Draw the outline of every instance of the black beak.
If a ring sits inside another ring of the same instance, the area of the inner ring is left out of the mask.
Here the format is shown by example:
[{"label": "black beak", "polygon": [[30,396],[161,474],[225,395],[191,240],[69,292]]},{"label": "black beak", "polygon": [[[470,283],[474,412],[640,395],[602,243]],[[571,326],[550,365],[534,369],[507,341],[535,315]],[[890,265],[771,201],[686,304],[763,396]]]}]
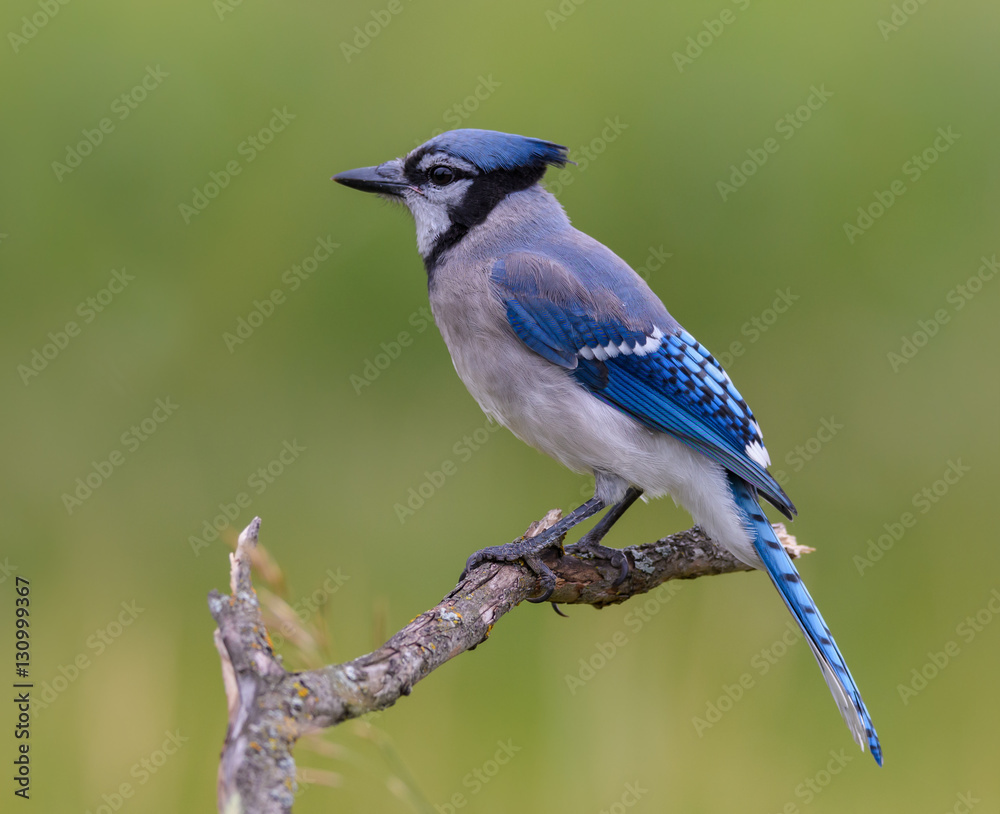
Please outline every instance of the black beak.
[{"label": "black beak", "polygon": [[399,176],[399,172],[387,164],[374,167],[367,167],[343,172],[334,176],[332,180],[351,188],[363,191],[395,196],[399,196],[402,189],[411,185]]}]

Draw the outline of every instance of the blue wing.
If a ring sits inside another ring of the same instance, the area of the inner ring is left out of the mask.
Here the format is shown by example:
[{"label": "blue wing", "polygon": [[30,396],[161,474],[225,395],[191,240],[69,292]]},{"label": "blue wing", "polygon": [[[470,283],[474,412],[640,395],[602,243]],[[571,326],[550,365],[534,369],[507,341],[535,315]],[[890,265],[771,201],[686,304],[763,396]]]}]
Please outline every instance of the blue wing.
[{"label": "blue wing", "polygon": [[670,434],[748,482],[789,518],[796,512],[793,504],[766,468],[769,464],[760,429],[747,404],[713,356],[674,320],[644,283],[616,258],[618,266],[596,270],[591,263],[580,273],[549,257],[524,252],[510,254],[496,262],[490,274],[505,308],[509,324],[524,344],[549,361],[566,369],[591,394],[650,428]]},{"label": "blue wing", "polygon": [[795,507],[767,471],[768,460],[760,429],[745,401],[712,355],[672,319],[652,292],[621,260],[590,244],[582,246],[551,246],[552,256],[514,252],[494,264],[491,276],[513,331],[530,349],[563,368],[593,395],[655,430],[669,433],[727,469],[733,498],[753,534],[753,548],[802,630],[836,702],[856,741],[882,764],[881,747],[871,719],[839,648],[757,501],[758,493],[791,518]]}]

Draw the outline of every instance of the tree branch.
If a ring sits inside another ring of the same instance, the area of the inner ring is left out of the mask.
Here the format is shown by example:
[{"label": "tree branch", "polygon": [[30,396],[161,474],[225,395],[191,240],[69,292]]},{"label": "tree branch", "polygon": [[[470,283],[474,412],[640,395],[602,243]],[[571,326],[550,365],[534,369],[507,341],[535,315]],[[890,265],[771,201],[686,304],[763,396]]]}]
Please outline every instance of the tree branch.
[{"label": "tree branch", "polygon": [[[296,787],[292,748],[301,735],[391,706],[438,666],[485,641],[495,623],[518,604],[541,591],[537,576],[523,564],[484,563],[471,571],[438,605],[415,618],[376,651],[345,663],[294,673],[287,672],[273,650],[251,579],[251,554],[257,543],[260,519],[256,517],[240,536],[235,554],[231,554],[230,597],[212,590],[207,601],[218,628],[213,636],[220,656],[229,710],[229,724],[219,767],[218,804],[220,812],[290,813]],[[688,579],[752,569],[719,548],[697,526],[653,543],[623,549],[633,567],[623,584],[613,585],[619,569],[603,557],[580,559],[552,548],[541,557],[558,577],[550,602],[603,607],[649,591],[670,579]],[[774,525],[780,539],[792,558],[813,550],[796,544],[781,524]],[[556,509],[527,530],[531,537],[552,526],[562,516]]]}]

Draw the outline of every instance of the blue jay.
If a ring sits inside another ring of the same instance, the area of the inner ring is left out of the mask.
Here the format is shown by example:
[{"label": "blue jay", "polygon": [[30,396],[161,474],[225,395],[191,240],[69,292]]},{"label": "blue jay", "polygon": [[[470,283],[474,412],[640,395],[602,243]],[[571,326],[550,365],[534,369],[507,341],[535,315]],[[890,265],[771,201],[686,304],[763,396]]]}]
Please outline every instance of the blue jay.
[{"label": "blue jay", "polygon": [[404,203],[414,217],[418,249],[426,268],[431,309],[461,379],[483,410],[519,438],[573,470],[595,476],[595,495],[545,534],[477,551],[468,562],[524,560],[539,576],[546,591],[534,601],[547,600],[556,578],[536,555],[578,523],[607,507],[607,513],[571,550],[604,552],[620,569],[619,582],[628,576],[629,564],[621,552],[600,545],[605,533],[639,496],[673,496],[711,537],[744,563],[766,571],[803,633],[854,739],[882,765],[882,750],[862,697],[829,630],[761,508],[762,497],[791,519],[795,507],[767,469],[770,462],[757,421],[726,373],[707,350],[673,318],[644,281],[610,249],[572,227],[559,202],[539,184],[548,166],[563,167],[568,161],[566,147],[547,141],[487,130],[461,129],[438,135],[400,159],[335,175],[335,182]]}]

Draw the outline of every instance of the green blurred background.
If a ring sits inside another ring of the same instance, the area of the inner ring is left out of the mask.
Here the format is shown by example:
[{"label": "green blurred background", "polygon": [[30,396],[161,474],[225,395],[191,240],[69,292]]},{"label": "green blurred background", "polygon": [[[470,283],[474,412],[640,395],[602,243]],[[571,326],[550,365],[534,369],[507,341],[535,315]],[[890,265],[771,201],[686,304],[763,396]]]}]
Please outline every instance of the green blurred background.
[{"label": "green blurred background", "polygon": [[[791,531],[817,550],[800,567],[845,652],[884,741],[885,768],[855,750],[806,647],[782,643],[789,617],[763,575],[738,575],[683,583],[676,593],[603,611],[523,607],[500,622],[487,645],[446,665],[374,722],[331,731],[329,755],[299,749],[299,764],[328,772],[301,792],[297,811],[472,811],[613,810],[711,812],[959,811],[972,795],[976,811],[1000,811],[998,762],[1000,562],[992,505],[998,480],[997,281],[982,260],[998,253],[997,5],[982,3],[696,4],[370,3],[17,3],[7,4],[3,16],[0,238],[4,452],[0,664],[13,676],[14,575],[31,579],[34,693],[50,701],[33,716],[33,810],[94,812],[130,783],[121,811],[211,811],[226,712],[206,592],[227,587],[227,547],[256,513],[263,517],[263,542],[286,571],[290,602],[330,629],[326,660],[347,660],[368,651],[448,591],[472,549],[508,540],[551,507],[573,508],[589,485],[502,431],[474,436],[487,422],[456,377],[437,331],[425,322],[426,284],[407,214],[329,182],[334,172],[384,161],[455,125],[507,130],[567,143],[579,165],[549,180],[575,223],[637,266],[680,321],[721,358],[761,420],[775,466],[801,513]],[[613,533],[615,545],[648,541],[691,524],[669,500],[635,508]],[[395,508],[449,459],[458,469],[403,523]],[[295,285],[287,272],[313,253],[321,239],[339,245]],[[203,531],[242,492],[251,500],[213,541]],[[0,753],[10,775],[15,710],[5,705]],[[66,498],[88,474],[98,486],[78,506]],[[284,296],[265,320],[249,316],[276,289]],[[259,324],[243,342],[225,342],[243,317]],[[616,638],[626,643],[602,666],[600,650]],[[754,173],[737,189],[734,167]]]}]

